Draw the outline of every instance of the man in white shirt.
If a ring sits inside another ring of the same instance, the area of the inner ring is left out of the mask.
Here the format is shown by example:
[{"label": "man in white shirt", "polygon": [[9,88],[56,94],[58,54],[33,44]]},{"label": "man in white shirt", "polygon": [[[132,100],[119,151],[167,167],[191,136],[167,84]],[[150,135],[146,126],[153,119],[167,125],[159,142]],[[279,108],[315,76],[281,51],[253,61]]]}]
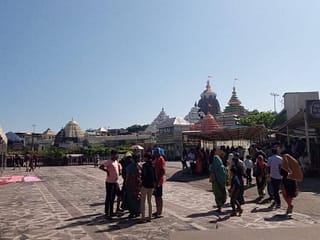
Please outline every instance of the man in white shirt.
[{"label": "man in white shirt", "polygon": [[272,188],[273,188],[274,199],[274,203],[272,203],[272,206],[276,205],[276,208],[280,208],[281,206],[281,202],[279,193],[282,177],[280,173],[281,165],[282,161],[282,157],[280,157],[277,153],[277,149],[273,148],[275,149],[272,149],[272,156],[269,157],[267,163],[270,175]]},{"label": "man in white shirt", "polygon": [[252,174],[253,163],[250,155],[247,155],[245,160],[244,162],[246,169],[246,183],[247,185],[251,185],[252,181],[252,177],[251,172]]}]

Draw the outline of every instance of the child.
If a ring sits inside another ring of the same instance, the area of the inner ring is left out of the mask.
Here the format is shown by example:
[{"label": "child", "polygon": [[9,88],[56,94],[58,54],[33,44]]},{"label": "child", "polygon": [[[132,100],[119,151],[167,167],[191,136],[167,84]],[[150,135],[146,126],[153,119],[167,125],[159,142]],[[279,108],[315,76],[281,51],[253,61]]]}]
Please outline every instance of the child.
[{"label": "child", "polygon": [[231,173],[231,185],[229,191],[230,201],[232,209],[232,213],[231,216],[236,216],[238,211],[239,215],[240,217],[243,211],[239,202],[238,199],[242,185],[238,175],[237,174],[237,170],[234,166],[230,169]]}]

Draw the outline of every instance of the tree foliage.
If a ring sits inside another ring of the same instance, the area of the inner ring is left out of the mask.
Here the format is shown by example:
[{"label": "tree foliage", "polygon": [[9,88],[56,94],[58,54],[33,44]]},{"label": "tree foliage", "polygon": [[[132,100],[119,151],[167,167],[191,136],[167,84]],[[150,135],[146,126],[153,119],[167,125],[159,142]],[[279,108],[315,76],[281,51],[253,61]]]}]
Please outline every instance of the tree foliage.
[{"label": "tree foliage", "polygon": [[273,128],[275,124],[276,116],[277,116],[275,113],[271,112],[258,112],[257,110],[253,110],[255,111],[250,112],[248,116],[240,119],[240,124],[243,125],[248,126],[263,125],[268,128]]},{"label": "tree foliage", "polygon": [[136,124],[134,125],[133,125],[127,128],[127,130],[129,134],[134,133],[141,132],[139,131],[144,131],[148,126],[148,124],[144,125],[140,125]]}]

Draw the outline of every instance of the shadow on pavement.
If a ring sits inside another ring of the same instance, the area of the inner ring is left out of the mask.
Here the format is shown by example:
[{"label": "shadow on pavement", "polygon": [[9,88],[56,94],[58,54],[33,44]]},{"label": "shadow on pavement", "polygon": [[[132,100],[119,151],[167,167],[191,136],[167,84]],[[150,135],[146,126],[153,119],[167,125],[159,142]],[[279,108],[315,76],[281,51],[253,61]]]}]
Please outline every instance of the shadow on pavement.
[{"label": "shadow on pavement", "polygon": [[57,229],[55,230],[61,230],[63,229],[87,225],[85,226],[101,225],[106,223],[105,219],[103,214],[91,214],[89,215],[79,216],[79,217],[67,219],[66,222],[70,222],[69,223],[63,226],[55,228]]},{"label": "shadow on pavement", "polygon": [[222,217],[218,216],[218,218],[214,220],[209,221],[209,223],[212,223],[217,224],[218,222],[222,222],[227,220],[230,219],[231,215],[230,217],[230,214],[224,216]]},{"label": "shadow on pavement", "polygon": [[95,207],[105,205],[105,202],[101,202],[99,203],[93,203],[88,206],[92,207]]},{"label": "shadow on pavement", "polygon": [[114,219],[106,221],[106,223],[110,223],[107,225],[108,227],[109,228],[102,230],[95,231],[98,233],[107,232],[111,232],[116,231],[122,229],[129,228],[139,223],[139,218],[135,219],[131,219],[127,217],[126,218],[116,219]]},{"label": "shadow on pavement", "polygon": [[274,222],[281,221],[291,220],[292,219],[290,215],[284,214],[277,214],[273,216],[268,218],[269,217],[264,218],[265,221],[270,221]]},{"label": "shadow on pavement", "polygon": [[224,211],[220,213],[219,212],[215,210],[211,210],[211,211],[201,213],[197,213],[191,214],[186,217],[191,218],[197,218],[201,217],[214,216],[225,215],[229,213],[226,211]]},{"label": "shadow on pavement", "polygon": [[96,231],[97,232],[109,232],[116,231],[120,229],[129,228],[139,223],[140,218],[129,218],[127,214],[123,214],[116,216],[111,219],[105,219],[105,218],[104,214],[91,214],[67,219],[67,220],[64,221],[69,223],[54,229],[59,230],[81,226],[87,226],[106,225],[107,229]]},{"label": "shadow on pavement", "polygon": [[205,179],[209,177],[208,176],[207,174],[191,174],[189,171],[189,169],[184,169],[186,170],[182,170],[178,171],[171,176],[171,177],[167,179],[167,181],[178,182],[188,182]]},{"label": "shadow on pavement", "polygon": [[252,203],[256,204],[260,203],[261,205],[262,201],[261,203],[262,198],[261,197],[257,197],[257,198],[251,200],[247,200],[244,202],[248,204]]},{"label": "shadow on pavement", "polygon": [[273,211],[273,208],[269,207],[263,208],[260,208],[256,207],[252,209],[251,212],[252,213],[265,212],[269,212]]},{"label": "shadow on pavement", "polygon": [[98,217],[102,215],[99,213],[95,214],[93,214],[81,216],[68,219],[65,221],[71,221],[83,219],[94,217]]}]

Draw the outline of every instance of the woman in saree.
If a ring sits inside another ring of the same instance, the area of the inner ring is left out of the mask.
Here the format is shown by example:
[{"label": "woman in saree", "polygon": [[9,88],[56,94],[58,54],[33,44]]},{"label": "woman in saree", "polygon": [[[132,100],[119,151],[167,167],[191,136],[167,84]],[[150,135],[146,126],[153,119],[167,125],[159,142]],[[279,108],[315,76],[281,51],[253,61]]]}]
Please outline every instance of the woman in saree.
[{"label": "woman in saree", "polygon": [[210,181],[212,184],[212,189],[214,194],[217,207],[217,211],[220,212],[222,207],[225,203],[227,198],[226,188],[227,176],[227,170],[223,163],[221,159],[218,155],[214,155],[214,156],[210,165],[209,166],[210,177]]},{"label": "woman in saree", "polygon": [[141,187],[141,168],[138,162],[139,158],[137,155],[133,155],[132,160],[132,162],[127,166],[126,170],[127,174],[126,181],[126,193],[128,208],[130,214],[129,215],[130,218],[138,217],[140,214],[140,209]]},{"label": "woman in saree", "polygon": [[281,168],[280,172],[283,177],[282,182],[282,194],[288,206],[286,212],[287,214],[291,214],[293,210],[292,200],[297,196],[297,181],[302,181],[303,179],[303,174],[300,166],[298,162],[295,158],[288,154],[284,153],[283,155],[282,153],[282,161]]}]

